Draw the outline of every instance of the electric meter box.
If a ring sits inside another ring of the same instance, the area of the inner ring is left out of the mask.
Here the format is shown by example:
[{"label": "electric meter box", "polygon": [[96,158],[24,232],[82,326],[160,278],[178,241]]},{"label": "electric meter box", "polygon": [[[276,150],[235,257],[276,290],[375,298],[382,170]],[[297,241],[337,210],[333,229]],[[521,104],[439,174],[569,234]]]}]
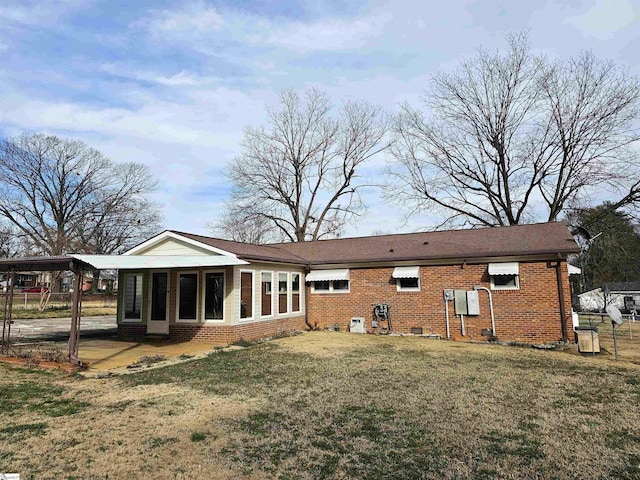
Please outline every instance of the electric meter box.
[{"label": "electric meter box", "polygon": [[467,292],[464,290],[455,290],[454,295],[455,313],[458,315],[462,314],[463,315],[467,315]]},{"label": "electric meter box", "polygon": [[479,304],[479,299],[478,292],[474,290],[466,292],[467,302],[467,311],[468,309],[467,315],[480,315]]}]

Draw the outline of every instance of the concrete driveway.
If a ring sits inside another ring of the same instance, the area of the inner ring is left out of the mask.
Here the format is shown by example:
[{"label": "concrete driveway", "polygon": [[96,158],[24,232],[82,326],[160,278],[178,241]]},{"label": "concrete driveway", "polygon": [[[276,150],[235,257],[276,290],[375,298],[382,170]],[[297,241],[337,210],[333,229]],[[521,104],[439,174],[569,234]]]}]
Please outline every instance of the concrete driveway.
[{"label": "concrete driveway", "polygon": [[[11,338],[15,340],[26,339],[36,339],[55,340],[68,338],[71,324],[71,317],[67,318],[27,319],[15,319],[11,327]],[[117,328],[116,315],[109,315],[107,316],[89,316],[81,318],[80,327],[80,336],[85,338],[89,337],[105,335],[116,333]]]}]

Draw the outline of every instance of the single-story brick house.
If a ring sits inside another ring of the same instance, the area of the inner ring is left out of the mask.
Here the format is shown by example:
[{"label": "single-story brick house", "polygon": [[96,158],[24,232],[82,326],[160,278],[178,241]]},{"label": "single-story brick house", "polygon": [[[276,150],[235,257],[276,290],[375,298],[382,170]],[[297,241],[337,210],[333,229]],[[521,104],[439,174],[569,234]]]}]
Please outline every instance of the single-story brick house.
[{"label": "single-story brick house", "polygon": [[[121,257],[119,275],[118,330],[123,335],[165,334],[177,339],[227,344],[241,339],[250,340],[294,329],[337,328],[344,331],[352,324],[359,330],[382,332],[388,328],[384,312],[390,313],[392,331],[398,333],[419,333],[457,339],[482,340],[495,336],[499,339],[537,343],[571,339],[571,311],[567,256],[580,251],[564,223],[552,222],[531,225],[323,240],[314,242],[253,245],[175,231],[166,231],[137,246]],[[374,305],[388,305],[374,316]]]}]

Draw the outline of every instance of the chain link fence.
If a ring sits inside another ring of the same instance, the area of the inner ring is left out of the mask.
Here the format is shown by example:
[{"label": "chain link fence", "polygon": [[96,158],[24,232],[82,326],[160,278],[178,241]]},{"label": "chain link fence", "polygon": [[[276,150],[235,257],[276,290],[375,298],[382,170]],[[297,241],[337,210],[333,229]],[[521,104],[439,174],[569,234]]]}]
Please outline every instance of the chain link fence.
[{"label": "chain link fence", "polygon": [[[623,315],[623,324],[615,326],[619,358],[622,360],[640,364],[640,315],[636,316],[632,315]],[[604,348],[604,354],[614,355],[613,327],[610,317],[605,313],[579,313],[580,326],[593,326],[598,328],[601,348]]]},{"label": "chain link fence", "polygon": [[[15,292],[13,299],[13,311],[26,310],[35,310],[39,308],[42,303],[43,297],[50,294]],[[113,294],[96,293],[98,294],[82,294],[82,303],[83,307],[103,308],[115,308],[117,304],[117,296]],[[72,293],[51,293],[48,301],[45,308],[54,308],[58,309],[71,308],[72,300]],[[3,310],[7,293],[0,293],[0,308]]]}]

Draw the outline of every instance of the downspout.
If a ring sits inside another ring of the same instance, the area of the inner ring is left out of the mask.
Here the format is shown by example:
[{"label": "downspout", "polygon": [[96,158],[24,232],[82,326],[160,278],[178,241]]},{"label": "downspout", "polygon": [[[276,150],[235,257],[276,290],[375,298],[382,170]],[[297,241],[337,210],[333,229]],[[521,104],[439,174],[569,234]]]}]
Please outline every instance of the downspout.
[{"label": "downspout", "polygon": [[[305,291],[304,304],[305,308],[304,315],[304,321],[309,331],[312,331],[316,329],[309,323],[308,316],[308,299],[306,283],[307,283],[305,280]],[[305,277],[308,272],[310,272],[310,266],[308,266],[308,267],[304,269],[304,273]]]},{"label": "downspout", "polygon": [[568,339],[568,335],[566,321],[566,315],[565,304],[564,291],[562,281],[562,263],[561,261],[562,257],[560,253],[557,253],[558,259],[556,266],[556,271],[558,290],[558,294],[560,305],[560,310],[562,333],[562,341],[567,343]]}]

